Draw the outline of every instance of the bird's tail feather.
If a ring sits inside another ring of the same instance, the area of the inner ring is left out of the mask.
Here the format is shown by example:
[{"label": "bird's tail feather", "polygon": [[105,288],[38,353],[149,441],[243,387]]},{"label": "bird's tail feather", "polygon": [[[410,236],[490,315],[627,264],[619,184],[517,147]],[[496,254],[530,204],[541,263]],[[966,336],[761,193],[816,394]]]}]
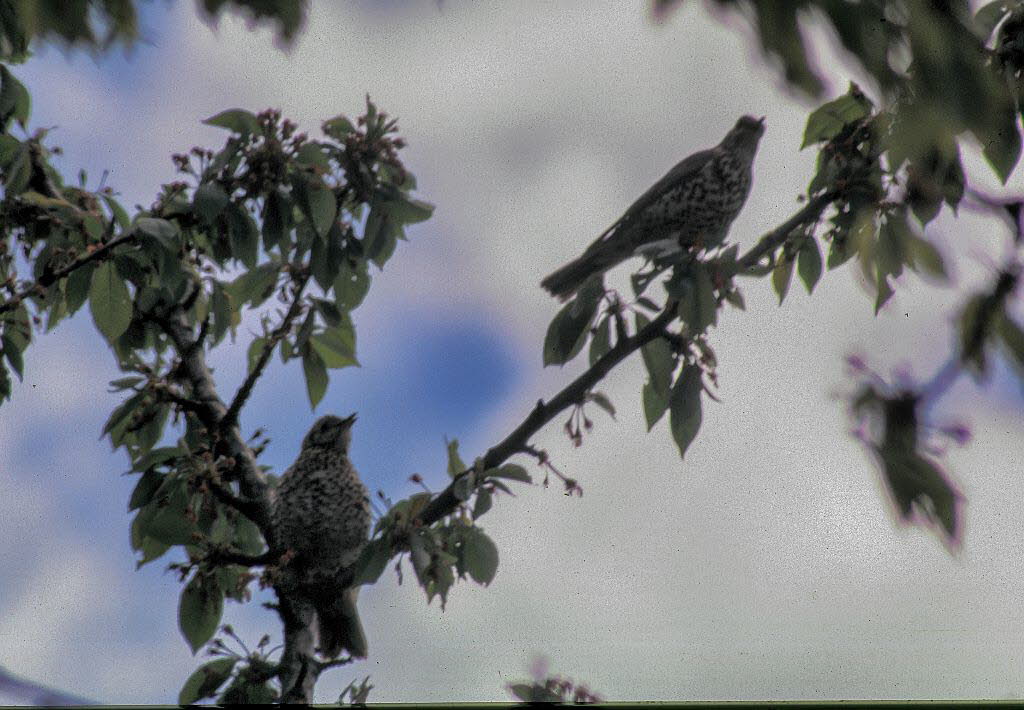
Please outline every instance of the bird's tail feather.
[{"label": "bird's tail feather", "polygon": [[355,658],[366,658],[368,651],[368,644],[360,622],[356,605],[358,587],[349,587],[337,594],[319,599],[316,608],[318,619],[318,625],[320,652],[324,657],[332,659],[338,656],[343,649]]},{"label": "bird's tail feather", "polygon": [[541,286],[554,296],[563,301],[568,300],[583,284],[592,275],[601,273],[618,263],[623,257],[606,250],[585,251],[583,255],[552,273],[542,280]]}]

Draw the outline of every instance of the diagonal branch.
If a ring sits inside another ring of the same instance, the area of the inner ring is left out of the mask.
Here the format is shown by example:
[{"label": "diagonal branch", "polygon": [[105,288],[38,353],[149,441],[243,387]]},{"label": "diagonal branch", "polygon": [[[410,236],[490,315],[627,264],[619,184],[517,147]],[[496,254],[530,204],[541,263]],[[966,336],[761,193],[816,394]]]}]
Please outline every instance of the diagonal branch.
[{"label": "diagonal branch", "polygon": [[811,222],[817,221],[828,206],[840,196],[839,191],[827,191],[810,199],[806,205],[782,224],[766,234],[745,254],[736,260],[734,274],[742,273],[755,267],[760,260],[772,252],[786,241],[794,229]]},{"label": "diagonal branch", "polygon": [[93,261],[103,258],[116,247],[132,242],[136,239],[137,235],[133,232],[119,237],[103,244],[91,252],[60,269],[42,276],[39,280],[24,288],[8,300],[0,304],[0,314],[13,310],[23,301],[41,288],[45,288],[66,277],[76,270]]},{"label": "diagonal branch", "polygon": [[272,332],[264,346],[256,363],[236,393],[222,421],[220,426],[229,426],[235,423],[239,413],[250,395],[255,383],[262,374],[277,344],[290,332],[293,322],[302,313],[302,293],[309,280],[310,276],[308,272],[298,277],[294,282],[293,291],[294,300],[279,326]]},{"label": "diagonal branch", "polygon": [[[498,466],[515,454],[529,452],[528,440],[563,410],[584,401],[585,395],[617,365],[647,343],[661,336],[665,328],[676,316],[676,302],[669,302],[657,317],[633,335],[620,341],[588,369],[565,387],[546,403],[541,399],[524,421],[503,440],[487,451],[483,458],[482,469],[487,470]],[[467,471],[456,477],[451,484],[428,504],[419,517],[424,525],[429,525],[456,510],[460,502],[454,491],[455,484]]]},{"label": "diagonal branch", "polygon": [[[546,403],[541,399],[519,426],[503,440],[487,451],[483,457],[482,469],[487,470],[498,466],[516,453],[532,453],[528,443],[533,436],[563,410],[584,400],[585,395],[617,365],[644,345],[664,335],[667,327],[676,316],[677,302],[668,302],[657,317],[630,337],[620,338],[617,344],[587,370],[565,387]],[[841,193],[830,191],[811,198],[806,205],[781,225],[764,235],[753,248],[735,262],[735,274],[751,269],[762,258],[784,243],[794,229],[804,224],[818,220],[823,212]],[[457,481],[470,471],[466,471],[458,476],[426,506],[420,518],[424,525],[429,525],[456,511],[461,502],[454,492]]]}]

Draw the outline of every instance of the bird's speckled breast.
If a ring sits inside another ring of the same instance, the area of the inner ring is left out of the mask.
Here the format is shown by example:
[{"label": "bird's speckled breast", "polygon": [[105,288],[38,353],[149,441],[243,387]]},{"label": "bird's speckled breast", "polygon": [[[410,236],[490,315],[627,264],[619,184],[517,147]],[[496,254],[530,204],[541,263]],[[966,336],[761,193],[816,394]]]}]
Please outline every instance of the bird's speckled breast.
[{"label": "bird's speckled breast", "polygon": [[652,236],[657,235],[661,238],[671,238],[683,246],[699,242],[705,246],[715,246],[723,240],[730,224],[742,208],[751,188],[751,165],[741,163],[728,153],[720,151],[709,160],[695,176],[665,193],[663,197],[644,211],[640,228]]}]

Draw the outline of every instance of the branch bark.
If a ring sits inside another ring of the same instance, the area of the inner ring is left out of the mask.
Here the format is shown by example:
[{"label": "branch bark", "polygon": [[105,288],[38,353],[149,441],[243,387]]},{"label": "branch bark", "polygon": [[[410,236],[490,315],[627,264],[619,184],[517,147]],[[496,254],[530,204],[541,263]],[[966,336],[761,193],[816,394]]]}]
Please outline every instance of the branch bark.
[{"label": "branch bark", "polygon": [[[487,451],[483,458],[483,470],[494,469],[516,453],[530,453],[529,440],[543,427],[569,406],[583,402],[585,394],[601,380],[617,365],[644,345],[664,335],[666,328],[676,316],[677,303],[669,302],[658,316],[632,336],[619,339],[615,346],[583,373],[546,403],[541,399],[519,426],[502,441]],[[811,198],[807,204],[782,224],[760,238],[757,244],[735,262],[734,269],[727,277],[754,268],[760,260],[784,243],[793,230],[807,223],[817,221],[826,208],[841,195],[837,192],[829,191]],[[420,518],[424,525],[429,525],[456,511],[461,502],[454,492],[456,483],[462,477],[469,474],[468,470],[458,476],[425,507]]]},{"label": "branch bark", "polygon": [[103,244],[93,251],[68,265],[51,273],[46,274],[37,281],[26,287],[9,299],[0,304],[0,314],[13,310],[23,301],[30,296],[40,288],[45,288],[68,276],[74,271],[91,262],[102,258],[115,248],[124,244],[132,242],[136,239],[136,234],[133,232],[119,237]]}]

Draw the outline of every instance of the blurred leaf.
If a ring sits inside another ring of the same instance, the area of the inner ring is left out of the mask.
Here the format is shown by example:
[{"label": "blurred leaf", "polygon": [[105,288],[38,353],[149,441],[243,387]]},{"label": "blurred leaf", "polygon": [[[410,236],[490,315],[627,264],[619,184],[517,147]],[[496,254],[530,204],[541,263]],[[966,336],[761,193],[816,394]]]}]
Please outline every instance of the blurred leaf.
[{"label": "blurred leaf", "polygon": [[[649,375],[651,384],[655,391],[662,394],[667,394],[672,385],[672,375],[676,367],[676,363],[671,345],[663,338],[656,338],[641,347],[642,359]],[[636,327],[638,331],[647,326],[650,321],[642,314],[636,313]]]},{"label": "blurred leaf", "polygon": [[477,489],[476,498],[472,512],[472,519],[477,520],[490,510],[492,506],[492,494],[485,488],[482,487]]},{"label": "blurred leaf", "polygon": [[460,549],[462,566],[477,583],[487,587],[493,580],[497,570],[499,559],[497,548],[491,539],[477,526],[467,528],[464,532]]},{"label": "blurred leaf", "polygon": [[337,277],[334,282],[334,291],[337,304],[343,310],[353,310],[362,302],[368,291],[370,284],[370,279],[365,262],[360,261],[355,266],[343,262]]},{"label": "blurred leaf", "polygon": [[213,582],[212,578],[196,573],[182,592],[179,607],[179,628],[190,646],[194,654],[213,637],[222,616],[224,597],[222,590]]},{"label": "blurred leaf", "polygon": [[203,121],[203,124],[227,129],[233,133],[244,135],[259,133],[259,124],[255,115],[248,111],[241,109],[230,109],[221,112]]},{"label": "blurred leaf", "polygon": [[357,586],[376,583],[386,567],[391,558],[391,546],[386,538],[375,538],[366,543],[353,567],[353,586]]},{"label": "blurred leaf", "polygon": [[298,200],[299,207],[310,221],[316,232],[321,238],[326,237],[335,219],[336,213],[336,205],[333,192],[318,181],[308,178],[302,178],[294,181],[293,188]]},{"label": "blurred leaf", "polygon": [[108,341],[112,342],[126,330],[131,320],[132,310],[131,299],[127,288],[112,262],[106,260],[96,268],[92,275],[89,292],[90,308],[95,324]]},{"label": "blurred leaf", "polygon": [[591,366],[611,349],[610,337],[611,339],[611,317],[607,315],[601,319],[591,340],[588,359]]},{"label": "blurred leaf", "polygon": [[698,433],[702,419],[701,401],[700,397],[703,387],[701,369],[695,365],[686,365],[681,372],[669,396],[670,422],[672,434],[682,457]]},{"label": "blurred leaf", "polygon": [[643,386],[642,393],[642,402],[648,433],[660,419],[668,408],[669,402],[669,390],[661,391],[648,380]]},{"label": "blurred leaf", "polygon": [[586,340],[587,333],[596,314],[599,303],[605,292],[600,277],[593,277],[585,282],[574,299],[570,301],[562,308],[549,325],[545,338],[543,353],[543,362],[545,366],[553,364],[564,364],[574,358],[581,350]]},{"label": "blurred leaf", "polygon": [[819,107],[810,114],[806,125],[801,149],[815,143],[828,141],[836,137],[846,125],[862,120],[871,114],[872,104],[855,83],[851,82],[846,94]]},{"label": "blurred leaf", "polygon": [[146,505],[151,501],[153,496],[165,479],[165,475],[150,469],[143,473],[133,490],[129,500],[128,511],[136,510]]},{"label": "blurred leaf", "polygon": [[794,262],[784,255],[781,255],[772,272],[772,283],[773,289],[778,297],[780,306],[782,304],[787,293],[791,279],[793,271]]},{"label": "blurred leaf", "polygon": [[276,246],[281,248],[282,254],[287,251],[288,243],[287,237],[292,225],[292,204],[288,197],[279,189],[273,189],[266,198],[262,220],[262,232],[264,249],[268,251]]},{"label": "blurred leaf", "polygon": [[797,267],[798,273],[808,293],[811,294],[822,273],[823,266],[821,253],[817,241],[813,236],[809,236],[802,244],[797,256]]},{"label": "blurred leaf", "polygon": [[257,337],[251,342],[247,352],[247,360],[248,366],[247,373],[251,374],[254,370],[263,351],[264,347],[269,340],[264,337]]},{"label": "blurred leaf", "polygon": [[229,679],[233,670],[237,659],[233,658],[222,658],[204,664],[192,673],[180,691],[178,701],[180,705],[191,705],[202,699],[214,696],[219,688]]},{"label": "blurred leaf", "polygon": [[303,356],[303,369],[306,380],[308,394],[311,405],[314,409],[324,396],[328,382],[328,375],[324,361],[315,349],[309,349]]},{"label": "blurred leaf", "polygon": [[222,187],[216,183],[207,182],[199,186],[193,197],[193,210],[207,223],[212,223],[228,204],[229,198]]},{"label": "blurred leaf", "polygon": [[487,477],[493,477],[502,478],[519,481],[525,483],[532,484],[532,478],[523,466],[515,464],[508,463],[496,468],[487,470],[484,475]]},{"label": "blurred leaf", "polygon": [[615,409],[611,401],[603,392],[587,392],[587,401],[591,401],[605,411],[615,420]]},{"label": "blurred leaf", "polygon": [[236,203],[230,203],[226,210],[226,214],[228,222],[228,235],[231,248],[231,255],[240,261],[246,268],[251,269],[255,267],[258,259],[259,241],[259,230],[251,216],[244,207]]},{"label": "blurred leaf", "polygon": [[327,328],[322,332],[311,336],[310,345],[321,357],[326,367],[332,369],[336,369],[351,366],[358,366],[359,364],[355,356],[355,334],[350,320],[335,327]]},{"label": "blurred leaf", "polygon": [[448,462],[448,466],[447,471],[449,475],[453,477],[466,470],[466,466],[459,455],[458,448],[458,439],[452,439],[446,443]]}]

